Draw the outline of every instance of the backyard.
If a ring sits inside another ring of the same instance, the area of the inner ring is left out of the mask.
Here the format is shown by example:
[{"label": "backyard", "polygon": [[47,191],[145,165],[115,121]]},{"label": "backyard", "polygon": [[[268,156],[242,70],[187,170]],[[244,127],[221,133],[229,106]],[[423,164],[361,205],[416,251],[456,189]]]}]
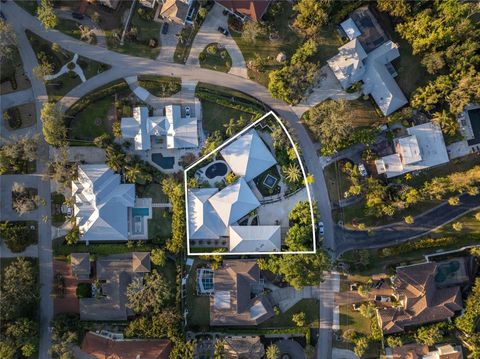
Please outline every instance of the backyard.
[{"label": "backyard", "polygon": [[148,228],[149,238],[153,239],[157,245],[159,242],[163,243],[170,238],[172,233],[171,226],[171,215],[168,209],[162,208],[152,208],[152,219],[148,220]]},{"label": "backyard", "polygon": [[189,328],[207,331],[210,324],[210,296],[197,296],[197,269],[206,266],[206,262],[197,258],[189,271],[188,275],[188,279],[186,287],[185,300],[185,308],[188,312],[187,322]]},{"label": "backyard", "polygon": [[213,70],[227,73],[230,69],[232,64],[232,60],[230,56],[227,51],[219,46],[218,43],[212,43],[207,45],[204,50],[200,53],[199,58],[201,67]]}]

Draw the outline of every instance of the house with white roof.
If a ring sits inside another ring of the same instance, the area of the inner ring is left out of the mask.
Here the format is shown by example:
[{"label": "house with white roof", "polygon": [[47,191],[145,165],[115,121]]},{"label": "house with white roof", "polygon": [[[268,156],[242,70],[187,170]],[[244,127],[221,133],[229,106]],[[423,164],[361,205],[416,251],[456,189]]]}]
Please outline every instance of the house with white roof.
[{"label": "house with white roof", "polygon": [[281,226],[229,226],[229,236],[230,240],[229,245],[230,252],[240,252],[244,253],[249,252],[272,252],[281,251]]},{"label": "house with white roof", "polygon": [[340,27],[350,41],[339,48],[339,53],[327,61],[329,66],[339,81],[343,89],[347,89],[355,83],[360,81],[364,82],[362,90],[365,95],[371,95],[384,115],[389,115],[408,103],[406,98],[394,78],[397,75],[391,63],[395,59],[400,56],[397,45],[387,38],[368,7],[361,7],[351,14],[347,20],[341,23]]},{"label": "house with white roof", "polygon": [[177,149],[198,148],[198,134],[197,119],[194,117],[181,117],[181,107],[178,105],[170,105],[165,107],[165,116],[149,116],[148,107],[137,107],[133,109],[133,117],[126,117],[121,119],[121,127],[122,137],[126,139],[133,139],[135,150],[144,151],[152,148],[151,137],[163,137],[166,144],[166,148],[172,150]]},{"label": "house with white roof", "polygon": [[76,221],[80,234],[80,240],[88,242],[91,241],[125,241],[129,239],[129,231],[130,211],[135,205],[135,184],[121,184],[120,175],[116,174],[104,164],[93,164],[89,165],[81,165],[78,169],[78,177],[76,181],[72,181],[72,195],[75,199],[74,210]]},{"label": "house with white roof", "polygon": [[395,177],[405,173],[420,170],[448,162],[449,158],[441,129],[438,125],[434,125],[431,121],[424,124],[407,128],[408,135],[394,140],[395,153],[381,158],[375,161],[378,174],[384,174],[389,178]]}]

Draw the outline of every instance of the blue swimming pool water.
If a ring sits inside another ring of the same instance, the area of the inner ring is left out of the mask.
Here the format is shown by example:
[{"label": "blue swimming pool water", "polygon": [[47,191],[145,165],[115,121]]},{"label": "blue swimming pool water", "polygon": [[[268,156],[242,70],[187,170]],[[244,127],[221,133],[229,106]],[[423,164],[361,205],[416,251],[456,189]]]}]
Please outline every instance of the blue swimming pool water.
[{"label": "blue swimming pool water", "polygon": [[149,208],[132,208],[132,215],[133,217],[140,216],[148,216],[149,214]]},{"label": "blue swimming pool water", "polygon": [[175,157],[165,157],[160,153],[155,153],[153,154],[152,155],[152,161],[164,169],[173,169],[175,160]]},{"label": "blue swimming pool water", "polygon": [[218,176],[222,176],[226,175],[228,169],[227,168],[226,164],[221,162],[217,162],[212,164],[205,170],[205,175],[210,179],[214,178]]}]

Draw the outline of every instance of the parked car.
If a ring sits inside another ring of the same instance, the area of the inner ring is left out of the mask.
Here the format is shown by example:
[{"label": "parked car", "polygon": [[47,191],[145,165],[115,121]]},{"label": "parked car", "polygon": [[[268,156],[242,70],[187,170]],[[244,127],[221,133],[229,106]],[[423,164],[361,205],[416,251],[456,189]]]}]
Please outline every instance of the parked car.
[{"label": "parked car", "polygon": [[230,35],[229,34],[229,32],[224,28],[220,26],[219,26],[217,30],[221,33],[225,35],[226,36]]},{"label": "parked car", "polygon": [[4,20],[6,20],[6,18],[5,14],[1,11],[0,12],[0,18]]},{"label": "parked car", "polygon": [[318,227],[320,235],[323,235],[324,233],[324,224],[321,220],[318,224]]},{"label": "parked car", "polygon": [[364,165],[365,164],[360,164],[358,165],[358,169],[359,171],[361,176],[365,177],[369,174],[368,173]]},{"label": "parked car", "polygon": [[169,25],[167,22],[164,22],[162,28],[161,32],[163,33],[161,34],[165,34],[164,35],[168,33]]},{"label": "parked car", "polygon": [[189,106],[185,106],[185,116],[186,118],[190,118],[190,108]]},{"label": "parked car", "polygon": [[387,296],[377,296],[379,295],[375,296],[375,301],[387,303],[385,302],[391,302],[391,298]]},{"label": "parked car", "polygon": [[72,16],[73,18],[81,20],[84,19],[84,15],[80,13],[76,12],[72,12]]}]

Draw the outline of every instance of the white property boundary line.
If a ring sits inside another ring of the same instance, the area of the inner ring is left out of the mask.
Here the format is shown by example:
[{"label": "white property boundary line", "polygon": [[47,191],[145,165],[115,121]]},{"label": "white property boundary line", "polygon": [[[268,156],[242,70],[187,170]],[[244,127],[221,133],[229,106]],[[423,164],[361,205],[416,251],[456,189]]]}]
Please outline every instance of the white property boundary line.
[{"label": "white property boundary line", "polygon": [[[313,204],[310,191],[310,186],[307,181],[307,177],[302,160],[297,149],[296,145],[287,129],[278,116],[271,110],[259,119],[246,127],[236,135],[227,140],[219,146],[209,153],[193,163],[184,170],[185,211],[186,215],[187,250],[187,256],[202,256],[219,255],[223,256],[234,255],[253,255],[288,254],[316,254],[316,228],[313,208]],[[202,162],[207,158],[216,153],[239,137],[244,133],[262,121],[270,115],[272,115],[278,122],[286,134],[292,145],[300,165],[306,189],[309,202],[312,227],[313,251],[291,251],[269,252],[236,252],[232,253],[226,252],[216,252],[194,253],[190,252],[189,225],[188,202],[187,173],[188,171]]]}]

